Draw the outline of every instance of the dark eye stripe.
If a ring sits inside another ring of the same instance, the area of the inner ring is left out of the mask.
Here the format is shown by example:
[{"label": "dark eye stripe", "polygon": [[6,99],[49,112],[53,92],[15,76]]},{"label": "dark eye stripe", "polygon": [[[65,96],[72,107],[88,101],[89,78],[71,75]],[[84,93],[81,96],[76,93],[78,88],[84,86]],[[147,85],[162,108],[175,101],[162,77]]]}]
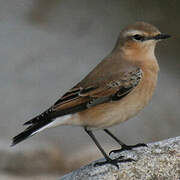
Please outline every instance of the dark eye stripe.
[{"label": "dark eye stripe", "polygon": [[137,34],[136,34],[131,37],[134,39],[140,41],[144,41],[145,39],[145,37],[141,35]]}]

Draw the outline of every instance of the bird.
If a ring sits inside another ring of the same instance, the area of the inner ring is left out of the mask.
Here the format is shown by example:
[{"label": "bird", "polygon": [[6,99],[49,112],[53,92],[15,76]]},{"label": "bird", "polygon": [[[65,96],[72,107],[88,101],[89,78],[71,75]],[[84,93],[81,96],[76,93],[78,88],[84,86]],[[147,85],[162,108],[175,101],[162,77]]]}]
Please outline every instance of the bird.
[{"label": "bird", "polygon": [[[155,49],[157,42],[170,37],[170,35],[162,33],[155,26],[145,22],[136,22],[125,27],[120,33],[114,47],[110,52],[91,72],[72,88],[68,91],[48,109],[39,115],[23,124],[28,127],[12,139],[12,146],[13,146],[30,137],[48,128],[66,125],[78,126],[83,127],[85,131],[92,139],[104,157],[106,161],[98,162],[94,165],[112,164],[118,167],[118,163],[133,161],[133,159],[125,159],[121,156],[114,159],[110,157],[110,154],[132,149],[138,147],[148,145],[141,143],[134,145],[127,145],[110,132],[108,128],[126,121],[137,115],[151,99],[152,96],[157,83],[159,68],[158,62],[155,55]],[[94,130],[103,130],[108,135],[120,144],[121,148],[116,150],[111,151],[108,155],[97,140],[94,134]]]}]

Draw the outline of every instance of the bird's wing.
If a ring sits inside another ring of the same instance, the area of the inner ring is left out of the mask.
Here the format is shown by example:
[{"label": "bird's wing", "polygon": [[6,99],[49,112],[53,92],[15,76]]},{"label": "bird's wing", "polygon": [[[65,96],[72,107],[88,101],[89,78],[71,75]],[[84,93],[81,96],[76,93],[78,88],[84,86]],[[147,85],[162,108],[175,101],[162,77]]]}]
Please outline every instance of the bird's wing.
[{"label": "bird's wing", "polygon": [[137,85],[140,81],[142,77],[142,72],[140,68],[131,68],[129,71],[121,72],[119,77],[117,74],[107,80],[108,79],[102,80],[101,79],[101,83],[91,83],[88,87],[88,84],[85,85],[87,86],[83,86],[83,83],[79,83],[78,85],[71,89],[60,98],[54,105],[44,112],[38,116],[25,123],[24,125],[33,125],[41,123],[45,121],[53,121],[53,119],[64,115],[71,114],[82,111],[93,106],[111,101],[119,100],[125,96],[133,90]]},{"label": "bird's wing", "polygon": [[92,78],[91,73],[83,80],[77,85],[69,91],[62,96],[54,105],[44,112],[38,116],[24,123],[24,125],[29,125],[25,130],[13,138],[12,145],[13,146],[40,131],[49,124],[56,118],[64,115],[71,114],[82,111],[86,109],[90,108],[99,104],[106,103],[111,101],[120,100],[125,96],[129,94],[137,85],[140,81],[143,75],[141,69],[135,67],[131,68],[120,70],[120,72],[116,74],[116,72],[111,74],[111,73],[104,75],[104,73],[98,75]]}]

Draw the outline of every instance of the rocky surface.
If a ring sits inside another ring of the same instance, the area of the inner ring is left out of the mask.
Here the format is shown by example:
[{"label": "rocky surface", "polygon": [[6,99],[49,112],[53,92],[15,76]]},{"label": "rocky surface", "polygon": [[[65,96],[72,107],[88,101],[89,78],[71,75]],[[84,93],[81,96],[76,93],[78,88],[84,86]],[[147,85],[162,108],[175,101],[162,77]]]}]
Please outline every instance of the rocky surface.
[{"label": "rocky surface", "polygon": [[[75,171],[62,177],[60,180],[105,180],[137,180],[180,180],[180,136],[178,137],[169,139],[149,144],[147,148],[137,148],[131,151],[122,152],[121,154],[127,158],[132,158],[136,160],[135,162],[123,163],[119,164],[119,170],[114,166],[107,164],[103,166],[95,167],[93,166],[95,162],[94,162]],[[120,154],[115,154],[111,157],[115,158],[121,155]],[[97,161],[102,161],[102,159]]]}]

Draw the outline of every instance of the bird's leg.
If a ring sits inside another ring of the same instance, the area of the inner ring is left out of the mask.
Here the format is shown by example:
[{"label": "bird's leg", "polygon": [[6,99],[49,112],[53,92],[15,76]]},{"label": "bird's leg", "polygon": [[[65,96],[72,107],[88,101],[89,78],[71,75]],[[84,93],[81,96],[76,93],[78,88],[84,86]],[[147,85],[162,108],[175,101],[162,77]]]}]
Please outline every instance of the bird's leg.
[{"label": "bird's leg", "polygon": [[113,153],[121,152],[127,150],[132,150],[133,148],[140,147],[147,147],[147,145],[143,143],[139,143],[135,145],[127,145],[120,140],[112,134],[109,130],[105,129],[104,128],[104,132],[105,132],[110,136],[117,142],[121,145],[121,149],[115,150],[110,151],[109,156],[112,152]]},{"label": "bird's leg", "polygon": [[135,160],[129,158],[127,159],[123,159],[122,160],[123,156],[118,157],[120,158],[115,159],[111,159],[106,153],[97,140],[91,130],[89,130],[86,128],[84,128],[87,133],[92,139],[96,145],[103,155],[106,160],[107,161],[102,162],[98,162],[94,165],[96,166],[100,166],[106,164],[111,164],[115,166],[119,169],[118,163],[125,162],[130,162]]}]

